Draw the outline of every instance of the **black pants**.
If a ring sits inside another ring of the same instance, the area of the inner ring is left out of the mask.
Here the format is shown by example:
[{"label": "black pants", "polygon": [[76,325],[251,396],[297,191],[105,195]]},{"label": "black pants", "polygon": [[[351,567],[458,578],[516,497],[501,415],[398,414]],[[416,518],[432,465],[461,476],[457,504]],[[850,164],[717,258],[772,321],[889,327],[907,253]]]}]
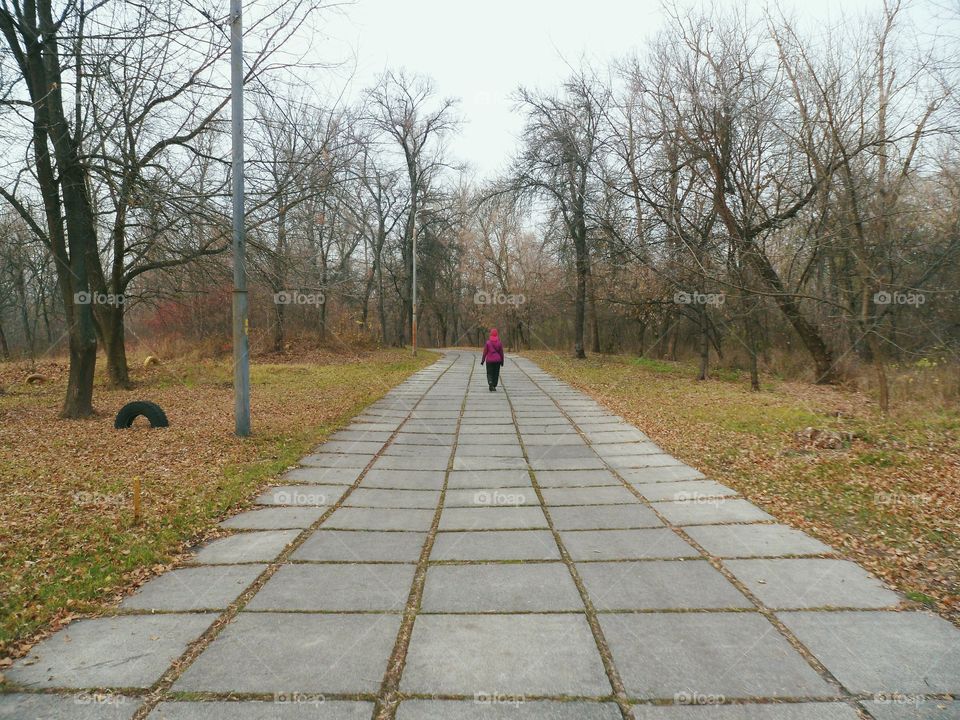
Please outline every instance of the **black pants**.
[{"label": "black pants", "polygon": [[486,369],[488,384],[490,388],[496,388],[499,381],[500,370],[503,362],[494,362],[486,361]]}]

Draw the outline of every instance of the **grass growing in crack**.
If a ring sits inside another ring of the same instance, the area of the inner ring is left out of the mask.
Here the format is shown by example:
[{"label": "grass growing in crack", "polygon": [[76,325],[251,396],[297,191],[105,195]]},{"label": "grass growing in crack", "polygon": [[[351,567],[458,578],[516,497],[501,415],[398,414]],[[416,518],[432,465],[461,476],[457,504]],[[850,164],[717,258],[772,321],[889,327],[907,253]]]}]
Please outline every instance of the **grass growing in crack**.
[{"label": "grass growing in crack", "polygon": [[[692,365],[613,356],[579,361],[552,352],[525,353],[543,368],[589,394],[637,426],[665,450],[739,492],[781,520],[810,532],[875,572],[916,601],[929,605],[960,625],[960,414],[914,404],[883,417],[867,397],[849,391],[763,377],[763,391],[752,394],[745,380],[695,382]],[[853,441],[837,450],[809,447],[794,434],[808,426],[852,434]]]},{"label": "grass growing in crack", "polygon": [[[99,384],[95,400],[101,414],[89,421],[68,421],[57,418],[65,382],[65,368],[51,362],[43,371],[55,380],[41,387],[26,386],[22,367],[0,363],[0,379],[8,392],[0,397],[0,482],[6,491],[0,509],[0,655],[22,652],[35,632],[81,613],[96,613],[131,585],[168,566],[189,543],[212,531],[223,515],[248,503],[254,491],[415,370],[430,364],[437,356],[425,352],[416,360],[403,351],[387,350],[324,358],[322,362],[254,363],[251,369],[253,436],[243,441],[233,437],[232,370],[229,361],[175,361],[153,369],[134,368],[135,391],[110,390]],[[121,432],[112,429],[113,413],[125,402],[142,398],[158,401],[170,419],[170,428],[152,430],[141,425]],[[143,489],[143,522],[132,524],[132,478],[140,477]]]}]

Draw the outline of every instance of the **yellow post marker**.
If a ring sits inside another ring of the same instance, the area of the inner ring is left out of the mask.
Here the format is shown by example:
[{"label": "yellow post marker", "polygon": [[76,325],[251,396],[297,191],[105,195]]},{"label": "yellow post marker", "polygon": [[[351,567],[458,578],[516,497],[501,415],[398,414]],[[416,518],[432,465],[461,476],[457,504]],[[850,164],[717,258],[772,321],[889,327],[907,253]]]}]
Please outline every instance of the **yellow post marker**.
[{"label": "yellow post marker", "polygon": [[141,519],[141,479],[139,476],[135,476],[133,480],[133,518],[134,524],[139,524]]}]

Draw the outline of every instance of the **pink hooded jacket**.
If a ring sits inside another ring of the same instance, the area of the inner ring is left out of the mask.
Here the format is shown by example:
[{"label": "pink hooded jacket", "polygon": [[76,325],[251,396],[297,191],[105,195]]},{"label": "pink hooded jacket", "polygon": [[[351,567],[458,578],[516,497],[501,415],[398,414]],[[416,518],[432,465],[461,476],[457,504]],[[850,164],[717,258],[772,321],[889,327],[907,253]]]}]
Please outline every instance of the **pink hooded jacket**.
[{"label": "pink hooded jacket", "polygon": [[484,347],[481,362],[489,362],[502,363],[504,360],[504,353],[502,344],[499,339],[497,330],[492,328],[489,338]]}]

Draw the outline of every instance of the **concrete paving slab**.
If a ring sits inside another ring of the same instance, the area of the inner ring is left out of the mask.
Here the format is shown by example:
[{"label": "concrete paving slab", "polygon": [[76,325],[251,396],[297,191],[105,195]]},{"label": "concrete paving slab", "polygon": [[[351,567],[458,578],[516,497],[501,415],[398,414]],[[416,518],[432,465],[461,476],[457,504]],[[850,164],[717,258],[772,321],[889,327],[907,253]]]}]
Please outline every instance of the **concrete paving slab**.
[{"label": "concrete paving slab", "polygon": [[395,489],[379,489],[362,487],[353,491],[344,503],[344,507],[393,508],[391,509],[406,508],[434,509],[437,505],[440,497],[439,491]]},{"label": "concrete paving slab", "polygon": [[313,484],[336,485],[352,485],[363,471],[355,468],[330,468],[300,467],[288,471],[281,476],[281,481],[287,485]]},{"label": "concrete paving slab", "polygon": [[325,443],[316,449],[316,453],[359,454],[365,455],[368,457],[377,453],[383,448],[383,442],[375,441],[351,440],[330,440]]},{"label": "concrete paving slab", "polygon": [[257,497],[255,503],[262,505],[325,507],[335,504],[349,487],[345,485],[323,484],[309,484],[307,485],[287,485],[270,488]]},{"label": "concrete paving slab", "polygon": [[138,698],[120,695],[89,692],[71,695],[16,693],[0,694],[0,720],[130,720],[142,701]]},{"label": "concrete paving slab", "polygon": [[463,471],[488,471],[511,470],[527,470],[527,463],[525,459],[521,457],[507,457],[465,456],[459,453],[454,460],[453,469]]},{"label": "concrete paving slab", "polygon": [[147,688],[157,681],[171,663],[183,653],[189,643],[199,638],[217,616],[205,613],[178,614],[122,616],[81,620],[72,624],[38,644],[26,657],[18,661],[5,674],[8,682],[28,688]]},{"label": "concrete paving slab", "polygon": [[535,474],[540,487],[547,488],[584,487],[589,486],[622,486],[620,481],[612,472],[605,470],[561,470],[557,471],[540,471]]},{"label": "concrete paving slab", "polygon": [[[728,705],[714,704],[692,704],[668,706],[636,705],[633,709],[636,720],[858,720],[859,716],[852,706],[836,702],[807,702],[805,703],[779,703],[753,704],[745,703]],[[699,699],[691,694],[684,694],[681,700],[686,698]]]},{"label": "concrete paving slab", "polygon": [[301,533],[300,529],[243,532],[212,541],[203,546],[188,562],[192,564],[206,565],[223,564],[271,562]]},{"label": "concrete paving slab", "polygon": [[918,696],[895,694],[885,695],[881,693],[882,699],[862,703],[875,720],[960,720],[960,701],[936,699],[926,700]]},{"label": "concrete paving slab", "polygon": [[531,458],[529,463],[531,468],[538,472],[548,470],[601,470],[607,468],[598,455],[594,454],[592,456],[576,458]]},{"label": "concrete paving slab", "polygon": [[267,568],[266,564],[190,567],[179,568],[152,579],[121,603],[121,608],[131,610],[176,611],[188,611],[225,609]]},{"label": "concrete paving slab", "polygon": [[700,557],[699,553],[670,529],[664,528],[649,529],[564,531],[560,533],[564,544],[574,561],[694,558]]},{"label": "concrete paving slab", "polygon": [[563,701],[531,701],[519,696],[489,695],[480,694],[472,701],[408,700],[401,703],[396,716],[396,720],[620,720],[622,716],[618,707],[612,703]]},{"label": "concrete paving slab", "polygon": [[312,534],[291,556],[291,560],[314,562],[386,562],[417,563],[427,536],[425,532],[340,531],[321,529]]},{"label": "concrete paving slab", "polygon": [[373,455],[320,453],[314,453],[301,459],[301,465],[324,468],[350,468],[360,470],[366,467],[373,458]]},{"label": "concrete paving slab", "polygon": [[183,674],[173,687],[173,691],[194,692],[244,693],[369,693],[378,691],[399,627],[400,615],[382,614],[240,613]]},{"label": "concrete paving slab", "polygon": [[[629,455],[604,455],[603,458],[610,466],[619,469],[634,469],[649,468],[672,467],[680,467],[682,464],[678,459],[666,454],[633,454]],[[605,447],[603,446],[596,446],[599,448]]]},{"label": "concrete paving slab", "polygon": [[484,470],[454,470],[449,473],[447,490],[466,489],[485,489],[501,487],[515,487],[524,486],[533,489],[528,470],[524,467],[507,470],[502,469]]},{"label": "concrete paving slab", "polygon": [[392,433],[388,431],[377,431],[350,429],[346,429],[336,432],[330,436],[329,440],[334,441],[368,441],[384,443],[390,439]]},{"label": "concrete paving slab", "polygon": [[463,434],[458,437],[458,448],[472,447],[476,446],[489,447],[504,445],[510,446],[519,445],[515,431],[503,433],[485,433]]},{"label": "concrete paving slab", "polygon": [[426,489],[439,490],[443,486],[445,471],[425,471],[385,470],[371,469],[363,479],[360,487],[371,487],[389,489]]},{"label": "concrete paving slab", "polygon": [[497,530],[478,532],[461,532],[455,531],[438,533],[430,557],[430,561],[459,560],[489,561],[498,560],[560,560],[560,555],[552,534],[542,530]]},{"label": "concrete paving slab", "polygon": [[794,555],[815,555],[833,552],[832,548],[800,531],[784,525],[773,524],[769,525],[731,525],[697,526],[685,528],[686,532],[709,553],[721,557],[770,557]]},{"label": "concrete paving slab", "polygon": [[400,688],[402,692],[438,694],[473,694],[576,695],[600,696],[611,692],[594,639],[584,616],[578,615],[421,615],[415,623]]},{"label": "concrete paving slab", "polygon": [[639,499],[623,486],[604,486],[602,487],[547,488],[542,489],[544,501],[548,506],[582,506],[597,505],[630,504],[640,503]]},{"label": "concrete paving slab", "polygon": [[339,701],[326,699],[322,694],[279,693],[274,701],[217,701],[195,702],[163,702],[148,716],[148,720],[369,720],[375,704],[368,702]]},{"label": "concrete paving slab", "polygon": [[677,502],[696,501],[719,497],[732,497],[738,495],[737,491],[714,481],[706,480],[698,480],[694,481],[686,481],[636,484],[632,485],[648,500],[653,502],[666,501],[673,501]]},{"label": "concrete paving slab", "polygon": [[396,434],[393,443],[397,445],[429,446],[434,445],[451,447],[453,442],[454,433],[418,433],[402,431]]},{"label": "concrete paving slab", "polygon": [[640,503],[629,505],[558,506],[550,507],[549,511],[555,527],[561,530],[601,529],[619,529],[663,527],[663,523],[650,508]]},{"label": "concrete paving slab", "polygon": [[[588,448],[587,442],[575,432],[560,433],[548,432],[550,433],[526,432],[521,431],[524,442],[532,456],[539,456],[536,449],[542,446],[547,447],[564,447],[566,446],[584,449]],[[550,426],[551,431],[555,426]]]},{"label": "concrete paving slab", "polygon": [[630,429],[623,430],[601,430],[586,432],[585,433],[590,442],[595,445],[601,445],[616,444],[626,442],[649,442],[649,438],[643,433],[638,430]]},{"label": "concrete paving slab", "polygon": [[330,611],[352,612],[357,611],[402,611],[408,598],[415,570],[412,564],[366,564],[297,564],[281,566],[246,606],[245,610]]},{"label": "concrete paving slab", "polygon": [[835,695],[834,689],[821,678],[764,617],[756,613],[692,612],[685,613],[601,614],[600,622],[629,695],[639,699],[674,699],[685,694],[695,697],[722,697],[726,699],[762,697],[830,697]]},{"label": "concrete paving slab", "polygon": [[586,444],[579,445],[569,444],[527,444],[527,455],[532,460],[552,459],[578,461],[582,459],[590,460],[597,457],[596,453]]},{"label": "concrete paving slab", "polygon": [[621,610],[714,609],[754,608],[753,604],[717,570],[704,560],[582,563],[577,568],[590,597],[598,611]]},{"label": "concrete paving slab", "polygon": [[611,457],[623,457],[638,456],[659,455],[663,454],[661,449],[652,442],[623,442],[617,443],[598,444],[595,448],[596,452],[604,458]]},{"label": "concrete paving slab", "polygon": [[960,693],[960,630],[942,618],[922,612],[855,611],[837,612],[797,612],[777,613],[781,620],[845,687],[856,693]]},{"label": "concrete paving slab", "polygon": [[551,563],[442,565],[429,567],[420,612],[435,613],[516,612],[584,611],[583,602],[567,568],[562,562]]},{"label": "concrete paving slab", "polygon": [[341,507],[324,523],[324,528],[335,529],[429,531],[435,513],[434,509],[398,508],[393,509]]},{"label": "concrete paving slab", "polygon": [[525,506],[515,507],[484,507],[462,508],[445,506],[440,519],[439,527],[440,531],[454,530],[528,529],[535,528],[547,528],[548,524],[545,516],[540,507]]},{"label": "concrete paving slab", "polygon": [[748,501],[743,499],[711,498],[703,498],[681,502],[657,502],[653,507],[665,517],[667,521],[680,526],[769,521],[775,519]]},{"label": "concrete paving slab", "polygon": [[474,445],[468,444],[458,445],[456,452],[456,458],[462,458],[474,457],[485,458],[521,458],[523,455],[523,450],[518,441],[515,440],[513,444],[485,445],[478,444]]},{"label": "concrete paving slab", "polygon": [[727,560],[724,565],[765,605],[773,609],[800,609],[824,607],[851,608],[889,608],[899,605],[901,597],[886,587],[881,581],[853,562],[836,559],[793,559],[761,559]]},{"label": "concrete paving slab", "polygon": [[327,509],[323,507],[265,507],[238,514],[221,522],[220,526],[229,529],[256,530],[307,528],[318,520]]},{"label": "concrete paving slab", "polygon": [[441,456],[415,456],[411,457],[403,456],[382,456],[378,458],[371,469],[396,470],[446,470],[448,463],[448,458],[445,454]]},{"label": "concrete paving slab", "polygon": [[429,457],[449,459],[452,449],[452,445],[441,445],[437,444],[431,445],[393,444],[386,448],[382,454],[383,457],[396,456],[419,457]]},{"label": "concrete paving slab", "polygon": [[444,508],[499,507],[539,506],[539,500],[531,484],[525,486],[513,487],[495,487],[479,489],[448,489],[445,496]]},{"label": "concrete paving slab", "polygon": [[673,482],[687,480],[705,479],[704,474],[696,469],[686,465],[667,466],[640,468],[619,468],[618,473],[628,482],[635,484],[645,484],[659,482]]}]

